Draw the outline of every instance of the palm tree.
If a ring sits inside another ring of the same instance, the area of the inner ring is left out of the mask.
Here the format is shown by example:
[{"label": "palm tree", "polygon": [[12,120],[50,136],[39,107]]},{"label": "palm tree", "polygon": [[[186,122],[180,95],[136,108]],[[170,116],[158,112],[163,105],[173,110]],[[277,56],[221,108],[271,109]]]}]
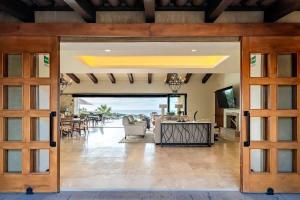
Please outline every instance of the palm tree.
[{"label": "palm tree", "polygon": [[98,112],[106,116],[110,116],[112,114],[111,111],[111,107],[109,107],[105,104],[103,104],[95,110],[97,111],[95,112]]},{"label": "palm tree", "polygon": [[82,115],[88,114],[87,108],[83,107],[79,109],[79,114]]}]

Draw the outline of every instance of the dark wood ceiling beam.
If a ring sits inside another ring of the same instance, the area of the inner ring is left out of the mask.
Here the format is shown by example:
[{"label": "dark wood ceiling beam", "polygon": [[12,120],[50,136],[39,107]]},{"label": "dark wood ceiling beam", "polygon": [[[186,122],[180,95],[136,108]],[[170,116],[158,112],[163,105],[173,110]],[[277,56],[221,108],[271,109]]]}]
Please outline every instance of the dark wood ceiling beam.
[{"label": "dark wood ceiling beam", "polygon": [[259,1],[260,0],[245,0],[245,5],[250,6],[256,6]]},{"label": "dark wood ceiling beam", "polygon": [[92,4],[95,6],[99,6],[103,5],[103,1],[105,0],[91,0]]},{"label": "dark wood ceiling beam", "polygon": [[207,73],[207,75],[206,73],[202,79],[202,84],[205,84],[209,79],[212,75],[212,73]]},{"label": "dark wood ceiling beam", "polygon": [[77,13],[87,22],[95,22],[96,20],[96,12],[95,10],[89,1],[83,0],[64,0],[65,3],[70,7]]},{"label": "dark wood ceiling beam", "polygon": [[145,15],[145,19],[146,23],[151,23],[155,22],[155,0],[143,0],[144,4]]},{"label": "dark wood ceiling beam", "polygon": [[172,75],[171,73],[168,73],[166,78],[165,83],[169,83],[170,80]]},{"label": "dark wood ceiling beam", "polygon": [[134,6],[136,4],[137,0],[126,0],[127,5],[130,6]]},{"label": "dark wood ceiling beam", "polygon": [[47,6],[53,6],[55,3],[55,1],[51,0],[37,0],[39,1],[34,1],[34,5],[35,4],[40,7]]},{"label": "dark wood ceiling beam", "polygon": [[112,84],[115,84],[116,82],[116,80],[113,74],[114,73],[109,73],[107,74]]},{"label": "dark wood ceiling beam", "polygon": [[126,74],[128,75],[128,77],[130,84],[133,84],[134,82],[133,74],[131,73]]},{"label": "dark wood ceiling beam", "polygon": [[98,82],[98,80],[96,76],[92,73],[87,73],[87,75],[94,84],[97,84]]},{"label": "dark wood ceiling beam", "polygon": [[22,1],[4,0],[0,0],[0,10],[1,10],[7,13],[24,22],[34,22],[34,11]]},{"label": "dark wood ceiling beam", "polygon": [[192,75],[192,73],[187,73],[185,77],[184,82],[186,85],[188,83]]},{"label": "dark wood ceiling beam", "polygon": [[194,6],[199,6],[203,4],[205,0],[193,0],[192,3]]},{"label": "dark wood ceiling beam", "polygon": [[120,0],[108,0],[108,2],[109,2],[111,6],[115,7],[119,6],[120,2]]},{"label": "dark wood ceiling beam", "polygon": [[264,21],[269,23],[274,22],[287,15],[294,11],[298,10],[300,7],[300,1],[298,0],[279,0],[281,1],[277,1],[268,8],[265,12],[264,17]]},{"label": "dark wood ceiling beam", "polygon": [[205,13],[205,22],[209,23],[213,23],[222,13],[224,11],[236,0],[218,0],[210,1],[212,0],[208,1],[207,11]]},{"label": "dark wood ceiling beam", "polygon": [[245,23],[235,24],[219,23],[209,24],[205,23],[195,24],[160,24],[156,23],[150,24],[110,24],[88,23],[77,23],[75,26],[74,23],[0,23],[0,36],[12,36],[10,35],[19,36],[51,36],[58,37],[56,36],[89,37],[124,37],[141,38],[164,37],[174,37],[178,38],[183,37],[222,37],[231,36],[235,37],[244,36],[300,36],[300,23]]},{"label": "dark wood ceiling beam", "polygon": [[[262,1],[260,0],[260,4],[264,6],[268,6],[272,4],[276,1],[278,0],[264,0]],[[279,0],[277,1],[282,1],[280,0]]]},{"label": "dark wood ceiling beam", "polygon": [[240,4],[242,0],[233,0],[232,5],[235,6]]},{"label": "dark wood ceiling beam", "polygon": [[189,0],[176,0],[176,5],[179,6],[184,6],[187,2]]},{"label": "dark wood ceiling beam", "polygon": [[79,84],[80,83],[80,79],[73,73],[67,73],[67,74],[71,80],[72,79],[75,83]]},{"label": "dark wood ceiling beam", "polygon": [[152,83],[152,79],[153,75],[152,73],[148,73],[148,84],[151,84]]},{"label": "dark wood ceiling beam", "polygon": [[159,2],[160,6],[165,6],[169,5],[169,4],[171,0],[160,0]]}]

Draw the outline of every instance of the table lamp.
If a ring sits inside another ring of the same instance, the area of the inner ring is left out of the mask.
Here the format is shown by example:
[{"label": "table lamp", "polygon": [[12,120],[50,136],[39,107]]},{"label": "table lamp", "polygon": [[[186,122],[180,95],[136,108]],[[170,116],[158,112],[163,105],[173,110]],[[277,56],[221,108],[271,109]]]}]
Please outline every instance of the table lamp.
[{"label": "table lamp", "polygon": [[165,111],[165,109],[169,106],[166,104],[160,104],[159,107],[161,110],[162,121],[164,119]]},{"label": "table lamp", "polygon": [[183,106],[182,104],[175,104],[175,108],[177,108],[178,120],[180,121],[181,120],[180,118],[181,112],[181,108],[182,110]]}]

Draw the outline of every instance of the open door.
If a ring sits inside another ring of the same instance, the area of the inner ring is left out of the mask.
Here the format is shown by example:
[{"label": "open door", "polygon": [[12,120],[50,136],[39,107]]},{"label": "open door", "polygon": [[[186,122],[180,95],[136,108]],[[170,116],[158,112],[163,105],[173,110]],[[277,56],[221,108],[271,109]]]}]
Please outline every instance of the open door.
[{"label": "open door", "polygon": [[59,43],[57,37],[0,37],[0,192],[55,192],[59,191],[59,141],[57,124],[58,118],[56,115],[58,110],[59,62]]},{"label": "open door", "polygon": [[300,37],[244,37],[242,40],[242,65],[241,69],[242,97],[242,114],[244,115],[242,120],[241,155],[241,174],[242,178],[241,185],[242,192],[300,192],[300,114],[300,69],[299,65],[300,51]]}]

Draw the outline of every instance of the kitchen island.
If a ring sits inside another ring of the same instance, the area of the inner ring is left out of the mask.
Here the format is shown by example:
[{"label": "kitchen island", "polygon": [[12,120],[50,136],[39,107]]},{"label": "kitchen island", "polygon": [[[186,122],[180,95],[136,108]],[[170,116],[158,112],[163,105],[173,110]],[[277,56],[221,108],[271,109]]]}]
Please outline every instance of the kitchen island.
[{"label": "kitchen island", "polygon": [[165,122],[161,122],[161,127],[160,144],[161,146],[166,145],[180,145],[205,146],[211,146],[211,122],[205,121],[190,121],[186,122],[168,121],[163,121]]}]

